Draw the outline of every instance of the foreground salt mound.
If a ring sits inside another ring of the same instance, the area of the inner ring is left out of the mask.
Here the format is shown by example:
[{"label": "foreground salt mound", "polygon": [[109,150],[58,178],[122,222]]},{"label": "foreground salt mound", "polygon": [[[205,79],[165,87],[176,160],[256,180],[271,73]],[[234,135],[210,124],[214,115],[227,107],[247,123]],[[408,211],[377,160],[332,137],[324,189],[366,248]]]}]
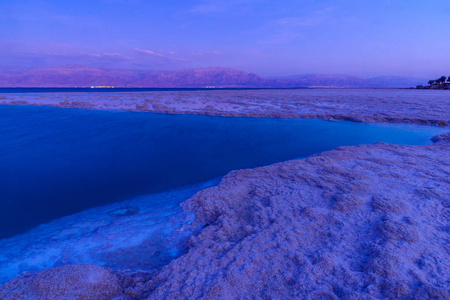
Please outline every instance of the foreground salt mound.
[{"label": "foreground salt mound", "polygon": [[[35,274],[22,275],[22,278],[18,279],[6,284],[4,288],[8,288],[10,292],[7,297],[13,299],[108,299],[117,298],[122,295],[122,289],[119,283],[117,276],[107,269],[102,267],[90,264],[77,264],[45,270]],[[2,293],[0,293],[0,298],[2,298]]]},{"label": "foreground salt mound", "polygon": [[[152,273],[119,271],[107,280],[113,286],[120,285],[123,291],[113,297],[161,299],[195,298],[220,299],[246,298],[309,299],[450,299],[450,134],[433,139],[438,143],[427,146],[408,146],[383,144],[343,147],[302,160],[284,162],[257,169],[230,172],[218,186],[201,191],[182,205],[183,209],[194,211],[198,222],[206,225],[203,229],[187,241],[188,252],[160,270]],[[31,290],[35,292],[35,278],[48,271],[42,271],[30,277],[20,275],[0,288],[0,298],[11,299],[22,297]],[[56,276],[45,283],[51,286],[65,283],[65,276]],[[59,268],[51,270],[58,273]]]},{"label": "foreground salt mound", "polygon": [[438,144],[427,146],[402,146],[379,144],[368,146],[344,147],[299,161],[290,161],[258,169],[233,172],[226,176],[219,186],[202,191],[184,204],[184,208],[193,210],[201,221],[209,224],[198,236],[191,238],[189,252],[169,265],[150,281],[148,287],[156,290],[151,296],[157,298],[165,295],[216,298],[238,298],[245,297],[266,298],[356,299],[389,298],[450,299],[450,149],[447,136],[442,135]]}]

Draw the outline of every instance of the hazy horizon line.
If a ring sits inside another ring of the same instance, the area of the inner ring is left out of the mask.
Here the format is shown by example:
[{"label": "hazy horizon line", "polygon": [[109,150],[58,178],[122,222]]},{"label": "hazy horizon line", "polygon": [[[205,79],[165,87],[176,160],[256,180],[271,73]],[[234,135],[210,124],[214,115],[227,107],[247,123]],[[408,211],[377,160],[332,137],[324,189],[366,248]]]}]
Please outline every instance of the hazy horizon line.
[{"label": "hazy horizon line", "polygon": [[[358,78],[363,79],[367,79],[381,77],[405,77],[419,79],[427,79],[431,76],[424,75],[420,76],[400,74],[366,75],[357,75],[349,73],[332,73],[308,72],[302,73],[300,72],[292,74],[282,75],[276,76],[272,75],[266,76],[259,75],[257,72],[249,71],[243,69],[232,67],[215,66],[183,68],[167,69],[138,68],[120,68],[106,67],[94,66],[79,64],[59,64],[61,65],[41,66],[31,66],[9,65],[4,65],[0,66],[0,72],[3,68],[32,69],[45,69],[63,67],[79,67],[97,69],[103,70],[130,71],[144,72],[144,71],[167,72],[173,72],[187,70],[214,69],[225,69],[236,70],[244,72],[250,74],[254,74],[262,78],[267,79],[278,79],[287,78],[295,76],[317,75],[328,76],[334,76],[338,75],[343,76],[349,76]],[[440,77],[442,75],[438,75],[436,78]]]}]

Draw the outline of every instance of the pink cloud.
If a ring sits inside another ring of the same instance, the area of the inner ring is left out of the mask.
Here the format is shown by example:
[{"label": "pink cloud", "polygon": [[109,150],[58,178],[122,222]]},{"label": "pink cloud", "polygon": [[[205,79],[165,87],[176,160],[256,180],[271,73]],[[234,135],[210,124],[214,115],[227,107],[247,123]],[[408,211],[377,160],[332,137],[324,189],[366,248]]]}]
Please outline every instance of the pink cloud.
[{"label": "pink cloud", "polygon": [[[183,62],[187,60],[183,58],[177,58],[165,55],[161,53],[155,52],[151,50],[147,50],[143,49],[135,48],[134,51],[140,54],[147,55],[155,57],[162,59],[173,61]],[[172,52],[167,52],[172,55],[177,54],[176,52],[170,51]]]},{"label": "pink cloud", "polygon": [[154,52],[155,51],[149,50],[145,50],[137,48],[134,49],[134,50],[139,53],[142,54],[150,55],[160,57],[165,57],[162,54]]}]

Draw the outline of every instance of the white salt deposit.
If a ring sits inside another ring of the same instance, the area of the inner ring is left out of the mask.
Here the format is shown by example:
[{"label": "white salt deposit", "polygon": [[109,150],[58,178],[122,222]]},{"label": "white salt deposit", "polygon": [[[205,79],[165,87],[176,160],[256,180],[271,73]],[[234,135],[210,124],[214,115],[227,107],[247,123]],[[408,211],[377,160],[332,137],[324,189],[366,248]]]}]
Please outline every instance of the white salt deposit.
[{"label": "white salt deposit", "polygon": [[23,271],[43,270],[64,265],[85,262],[115,268],[148,269],[159,268],[182,253],[183,243],[186,238],[200,229],[201,225],[194,226],[190,225],[196,217],[191,213],[181,211],[179,203],[189,198],[197,191],[215,184],[219,180],[214,180],[209,182],[195,185],[163,193],[143,196],[131,200],[91,209],[44,224],[26,233],[9,238],[0,240],[0,283],[4,282]]},{"label": "white salt deposit", "polygon": [[443,90],[390,89],[270,89],[268,90],[214,90],[192,91],[169,91],[85,93],[58,93],[0,94],[0,104],[11,105],[22,104],[79,108],[136,111],[146,111],[164,113],[198,114],[228,116],[298,118],[340,119],[367,122],[395,122],[446,125],[450,125],[450,92]]}]

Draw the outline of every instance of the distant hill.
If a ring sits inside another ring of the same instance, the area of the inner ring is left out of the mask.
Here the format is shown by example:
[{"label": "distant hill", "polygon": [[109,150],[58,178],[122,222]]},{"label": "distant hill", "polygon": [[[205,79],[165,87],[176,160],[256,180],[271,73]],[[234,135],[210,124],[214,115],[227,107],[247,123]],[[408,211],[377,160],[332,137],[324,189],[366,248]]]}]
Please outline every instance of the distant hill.
[{"label": "distant hill", "polygon": [[42,68],[30,68],[24,69],[20,72],[13,72],[11,68],[7,68],[7,72],[3,72],[2,68],[0,68],[0,87],[65,87],[84,86],[82,87],[93,86],[111,85],[118,86],[129,86],[130,83],[142,80],[156,71],[139,71],[127,70],[105,69],[96,68],[74,65],[76,66],[66,66]]},{"label": "distant hill", "polygon": [[157,87],[203,87],[207,86],[224,87],[268,87],[273,86],[273,81],[259,77],[259,76],[253,73],[248,73],[240,70],[227,68],[204,68],[200,69],[188,69],[170,72],[155,74],[150,74],[139,80],[129,84],[134,86]]},{"label": "distant hill", "polygon": [[332,74],[304,74],[278,78],[274,78],[277,84],[277,85],[291,87],[308,87],[315,86],[338,87],[360,87],[364,86],[364,79],[357,77],[348,75]]},{"label": "distant hill", "polygon": [[333,75],[309,74],[275,78],[263,78],[253,73],[248,73],[240,70],[228,68],[209,68],[189,69],[173,71],[106,69],[74,65],[42,68],[8,67],[0,68],[0,87],[78,87],[101,86],[132,87],[228,87],[350,87],[413,87],[425,81],[423,79],[389,76],[369,78],[361,78],[356,76],[332,74]]},{"label": "distant hill", "polygon": [[273,78],[277,83],[277,85],[289,87],[343,87],[366,88],[403,88],[414,87],[424,81],[424,80],[420,78],[397,76],[383,76],[368,78],[362,78],[350,75],[336,74],[306,74],[302,75],[298,75],[278,78]]}]

